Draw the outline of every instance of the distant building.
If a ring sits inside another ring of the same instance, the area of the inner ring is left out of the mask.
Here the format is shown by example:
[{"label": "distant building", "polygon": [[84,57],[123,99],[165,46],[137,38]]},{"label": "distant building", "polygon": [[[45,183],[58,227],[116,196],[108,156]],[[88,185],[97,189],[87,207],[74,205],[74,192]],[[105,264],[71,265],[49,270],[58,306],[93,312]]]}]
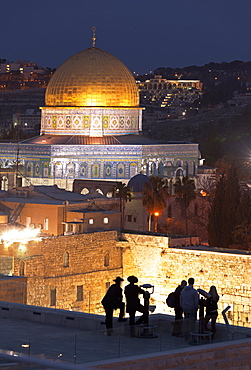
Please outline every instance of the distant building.
[{"label": "distant building", "polygon": [[[143,122],[150,125],[155,120],[163,120],[179,118],[185,118],[189,107],[193,102],[201,97],[202,93],[202,83],[198,80],[171,80],[163,79],[162,76],[156,76],[152,79],[138,83],[140,94],[141,107],[142,106],[148,107],[143,113]],[[148,110],[150,107],[155,109]],[[163,108],[160,110],[155,108]]]},{"label": "distant building", "polygon": [[35,127],[37,127],[40,125],[41,117],[41,111],[39,110],[32,109],[28,109],[23,113],[17,113],[13,114],[13,127],[17,127],[17,131],[20,130],[24,132],[24,133],[29,132],[34,132]]},{"label": "distant building", "polygon": [[93,191],[84,195],[67,191],[59,188],[56,186],[34,186],[17,188],[7,192],[5,191],[0,192],[0,209],[2,213],[0,220],[0,224],[4,224],[4,220],[8,225],[14,224],[18,226],[33,228],[39,228],[43,235],[51,236],[68,235],[86,233],[97,231],[120,230],[119,201],[117,198],[108,198],[97,191]]}]

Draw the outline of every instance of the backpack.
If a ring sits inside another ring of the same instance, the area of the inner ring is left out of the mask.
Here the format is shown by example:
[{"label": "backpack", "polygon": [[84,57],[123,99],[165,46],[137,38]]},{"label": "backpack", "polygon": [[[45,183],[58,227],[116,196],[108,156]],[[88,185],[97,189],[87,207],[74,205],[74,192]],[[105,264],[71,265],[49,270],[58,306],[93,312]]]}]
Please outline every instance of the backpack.
[{"label": "backpack", "polygon": [[174,308],[175,306],[175,294],[176,293],[172,292],[167,296],[166,301],[166,303],[168,307]]}]

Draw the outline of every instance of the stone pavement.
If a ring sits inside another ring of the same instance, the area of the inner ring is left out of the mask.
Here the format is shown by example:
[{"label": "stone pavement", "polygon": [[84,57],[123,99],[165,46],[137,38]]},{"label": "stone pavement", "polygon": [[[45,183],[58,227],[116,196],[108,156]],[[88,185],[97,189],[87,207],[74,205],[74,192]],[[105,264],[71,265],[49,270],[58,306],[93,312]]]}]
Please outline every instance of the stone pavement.
[{"label": "stone pavement", "polygon": [[[0,317],[0,348],[14,351],[44,359],[55,360],[75,364],[89,364],[92,362],[108,360],[123,357],[147,354],[162,351],[166,351],[189,348],[192,345],[182,339],[171,336],[172,326],[172,320],[168,319],[159,319],[155,322],[150,319],[150,324],[156,324],[155,332],[158,338],[148,337],[130,337],[128,322],[124,323],[118,323],[116,318],[114,318],[114,327],[112,336],[107,336],[106,333],[105,325],[102,325],[103,329],[96,331],[85,331],[70,327],[56,326],[35,322]],[[221,330],[221,336],[216,334],[214,341],[218,341],[227,340],[227,331]],[[247,335],[239,333],[237,338],[243,338]]]}]

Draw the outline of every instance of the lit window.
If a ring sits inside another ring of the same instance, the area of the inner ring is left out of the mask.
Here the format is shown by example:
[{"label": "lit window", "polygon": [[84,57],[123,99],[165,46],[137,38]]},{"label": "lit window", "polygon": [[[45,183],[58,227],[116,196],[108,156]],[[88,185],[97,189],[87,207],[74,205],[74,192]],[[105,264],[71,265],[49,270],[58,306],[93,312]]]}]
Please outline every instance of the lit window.
[{"label": "lit window", "polygon": [[104,266],[108,267],[109,265],[109,253],[106,253],[104,257]]},{"label": "lit window", "polygon": [[28,228],[30,226],[31,222],[31,217],[26,217],[26,227]]},{"label": "lit window", "polygon": [[89,219],[89,224],[94,224],[94,220],[93,219]]},{"label": "lit window", "polygon": [[56,289],[51,289],[50,292],[50,306],[56,306]]},{"label": "lit window", "polygon": [[25,274],[25,263],[22,261],[21,260],[19,267],[19,276],[24,276]]},{"label": "lit window", "polygon": [[79,285],[81,286],[77,286],[77,301],[83,301],[83,285]]},{"label": "lit window", "polygon": [[105,217],[103,220],[104,224],[108,224],[109,219],[107,218],[109,217]]},{"label": "lit window", "polygon": [[67,252],[65,252],[63,256],[63,267],[69,267],[69,253]]},{"label": "lit window", "polygon": [[47,218],[45,218],[44,221],[43,229],[45,230],[49,230],[49,219]]}]

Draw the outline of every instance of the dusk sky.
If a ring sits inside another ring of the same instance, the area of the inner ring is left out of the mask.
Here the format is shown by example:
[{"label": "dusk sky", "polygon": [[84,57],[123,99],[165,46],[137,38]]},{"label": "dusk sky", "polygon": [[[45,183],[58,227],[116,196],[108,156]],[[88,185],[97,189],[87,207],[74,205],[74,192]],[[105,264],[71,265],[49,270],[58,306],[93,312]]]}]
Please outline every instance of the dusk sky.
[{"label": "dusk sky", "polygon": [[0,12],[1,16],[0,57],[10,61],[21,60],[30,60],[36,62],[40,66],[56,68],[69,57],[79,51],[91,47],[92,26],[96,26],[96,46],[115,55],[133,71],[140,73],[146,73],[159,67],[182,67],[190,65],[203,65],[209,62],[229,62],[235,60],[251,61],[251,49],[250,45],[251,25],[250,19],[251,11],[251,0],[126,0],[45,0],[41,1],[33,0],[1,1]]}]

